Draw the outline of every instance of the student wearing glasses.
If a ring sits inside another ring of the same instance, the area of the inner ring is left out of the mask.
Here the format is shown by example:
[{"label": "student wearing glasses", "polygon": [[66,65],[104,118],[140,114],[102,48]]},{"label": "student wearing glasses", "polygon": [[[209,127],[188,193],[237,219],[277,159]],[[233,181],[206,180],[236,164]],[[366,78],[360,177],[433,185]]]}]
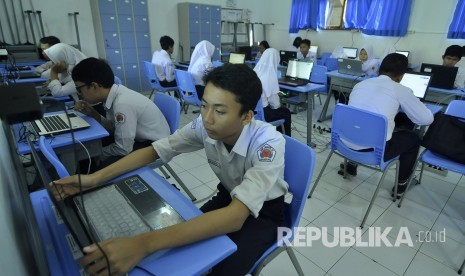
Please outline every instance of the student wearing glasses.
[{"label": "student wearing glasses", "polygon": [[[155,104],[150,99],[139,93],[129,89],[122,85],[118,85],[114,84],[114,75],[110,67],[105,61],[94,58],[87,58],[74,67],[72,75],[79,96],[84,100],[77,103],[74,109],[86,115],[91,116],[103,126],[110,134],[110,138],[103,141],[104,147],[102,152],[100,168],[105,167],[120,159],[134,150],[144,147],[159,139],[166,137],[170,134],[169,126],[164,116]],[[106,111],[106,117],[99,114],[91,105],[99,102],[102,102]]]}]

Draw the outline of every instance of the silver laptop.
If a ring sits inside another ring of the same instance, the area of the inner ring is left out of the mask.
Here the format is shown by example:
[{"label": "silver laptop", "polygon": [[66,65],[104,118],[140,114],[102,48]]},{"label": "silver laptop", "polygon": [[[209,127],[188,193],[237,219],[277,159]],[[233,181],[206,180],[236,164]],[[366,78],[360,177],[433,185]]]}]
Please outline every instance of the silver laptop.
[{"label": "silver laptop", "polygon": [[229,62],[229,63],[234,64],[243,64],[245,60],[245,54],[237,53],[230,53]]},{"label": "silver laptop", "polygon": [[339,58],[338,61],[338,72],[342,74],[357,76],[364,76],[365,74],[362,69],[362,62],[359,60],[349,59],[345,59]]},{"label": "silver laptop", "polygon": [[405,73],[400,83],[400,84],[405,86],[411,89],[412,90],[414,95],[421,100],[425,100],[424,99],[428,90],[429,85],[432,78],[432,75],[423,73],[411,72],[407,72],[409,73]]},{"label": "silver laptop", "polygon": [[56,187],[48,185],[52,180],[32,141],[28,140],[33,160],[39,174],[40,178],[48,192],[50,198],[54,205],[54,209],[57,220],[65,223],[76,241],[81,248],[96,242],[115,237],[129,237],[176,224],[185,221],[182,217],[141,178],[137,175],[132,176],[83,192],[82,197],[78,194],[64,199],[57,199],[54,195]]},{"label": "silver laptop", "polygon": [[45,116],[41,119],[35,120],[31,122],[34,129],[39,136],[46,135],[44,136],[51,135],[67,132],[69,132],[71,129],[68,122],[68,116],[73,130],[77,130],[90,127],[90,124],[77,114],[73,112],[69,113],[64,113],[53,115],[49,115]]},{"label": "silver laptop", "polygon": [[353,59],[357,58],[358,48],[348,47],[343,47],[344,54],[348,57],[346,58]]}]

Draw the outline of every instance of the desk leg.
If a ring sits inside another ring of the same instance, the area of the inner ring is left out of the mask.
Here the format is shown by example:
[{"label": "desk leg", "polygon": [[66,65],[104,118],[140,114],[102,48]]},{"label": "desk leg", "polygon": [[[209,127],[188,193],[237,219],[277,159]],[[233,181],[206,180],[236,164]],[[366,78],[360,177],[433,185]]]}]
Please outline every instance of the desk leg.
[{"label": "desk leg", "polygon": [[307,94],[306,92],[307,100],[307,145],[314,148],[315,146],[316,148],[316,144],[311,142],[312,130],[312,116],[313,110],[314,92],[308,92]]},{"label": "desk leg", "polygon": [[322,122],[328,119],[329,119],[326,114],[331,100],[331,98],[333,94],[332,89],[333,85],[331,83],[328,91],[326,100],[324,104],[321,112],[319,117],[317,121],[320,122]]}]

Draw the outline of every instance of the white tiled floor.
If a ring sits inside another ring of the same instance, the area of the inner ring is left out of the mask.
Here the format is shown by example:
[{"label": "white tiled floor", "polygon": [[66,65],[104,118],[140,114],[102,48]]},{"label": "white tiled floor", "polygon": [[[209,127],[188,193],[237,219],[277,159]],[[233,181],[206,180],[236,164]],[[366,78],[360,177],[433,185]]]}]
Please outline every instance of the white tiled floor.
[{"label": "white tiled floor", "polygon": [[[460,175],[450,172],[445,177],[429,172],[425,172],[422,184],[411,188],[400,209],[392,202],[390,192],[394,177],[392,173],[386,178],[368,218],[364,231],[370,226],[393,228],[388,237],[389,241],[394,242],[400,227],[407,227],[414,241],[413,248],[402,244],[399,248],[379,247],[338,247],[330,248],[323,246],[321,241],[314,242],[312,246],[295,248],[294,251],[306,275],[355,275],[359,276],[372,275],[457,275],[457,271],[465,257],[465,179]],[[359,167],[357,176],[344,179],[336,173],[342,158],[333,156],[312,198],[307,201],[302,216],[300,226],[327,227],[346,226],[355,227],[359,226],[380,176],[377,172]],[[203,150],[173,158],[170,164],[187,186],[197,198],[209,197],[215,191],[218,180],[209,167]],[[295,269],[284,251],[262,271],[262,275],[296,275]],[[330,140],[330,134],[320,134],[314,131],[312,139],[316,144],[317,160],[313,181],[319,173],[328,154],[327,144]],[[306,142],[306,112],[293,115],[293,137]],[[442,231],[446,230],[446,243],[417,241],[419,231]],[[181,115],[180,126],[184,126],[198,115],[190,113],[197,107],[190,107],[189,113]],[[313,113],[314,123],[319,114],[321,107],[318,103]],[[332,122],[317,123],[317,125],[328,128]],[[175,183],[171,177],[170,182]]]}]

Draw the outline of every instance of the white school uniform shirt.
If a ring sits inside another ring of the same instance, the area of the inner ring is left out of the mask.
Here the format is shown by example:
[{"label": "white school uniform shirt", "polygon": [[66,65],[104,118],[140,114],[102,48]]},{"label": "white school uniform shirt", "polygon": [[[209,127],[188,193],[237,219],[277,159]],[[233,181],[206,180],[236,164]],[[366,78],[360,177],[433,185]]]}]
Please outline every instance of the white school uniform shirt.
[{"label": "white school uniform shirt", "polygon": [[167,138],[159,140],[153,143],[153,147],[163,161],[167,162],[178,154],[195,151],[204,148],[210,166],[226,189],[230,192],[231,197],[235,197],[247,206],[251,214],[256,218],[265,202],[286,194],[288,186],[284,179],[284,159],[285,141],[282,135],[270,124],[257,120],[253,120],[244,127],[233,149],[229,153],[222,141],[209,138],[204,128],[201,115],[193,121]]},{"label": "white school uniform shirt", "polygon": [[262,101],[263,107],[270,105],[271,109],[276,109],[280,107],[280,100],[278,95],[279,91],[279,85],[277,75],[277,67],[279,63],[280,59],[279,53],[276,49],[272,48],[268,48],[263,52],[262,56],[253,69],[257,74],[262,84]]},{"label": "white school uniform shirt", "polygon": [[211,43],[209,41],[203,40],[196,45],[191,57],[190,63],[188,68],[188,72],[192,74],[194,81],[195,85],[206,86],[202,79],[206,72],[213,69],[213,65],[211,59],[215,49],[215,46]]},{"label": "white school uniform shirt", "polygon": [[[390,141],[395,125],[394,119],[401,108],[412,122],[418,125],[428,125],[432,123],[434,118],[432,112],[414,95],[412,90],[394,81],[389,77],[385,75],[380,75],[379,77],[367,79],[355,85],[350,95],[349,101],[348,105],[383,115],[387,118],[387,128],[386,141]],[[345,141],[346,145],[354,149],[360,149],[362,148]]]},{"label": "white school uniform shirt", "polygon": [[300,50],[298,50],[297,53],[297,58],[298,60],[309,61],[313,62],[314,61],[316,57],[315,57],[314,53],[309,51],[306,56],[305,58]]},{"label": "white school uniform shirt", "polygon": [[[62,61],[67,64],[67,71],[63,73],[58,74],[58,80],[54,80],[49,83],[48,88],[53,96],[57,97],[69,95],[73,97],[75,101],[79,100],[76,94],[77,92],[76,88],[71,76],[72,69],[81,61],[87,58],[84,54],[77,49],[71,46],[64,43],[58,43],[44,50],[46,54],[53,63],[57,63]],[[45,76],[47,71],[41,75]]]},{"label": "white school uniform shirt", "polygon": [[152,62],[155,66],[155,71],[159,80],[162,81],[166,81],[170,82],[174,80],[174,70],[175,68],[172,60],[171,59],[170,55],[167,51],[162,49],[163,50],[155,51],[152,58]]},{"label": "white school uniform shirt", "polygon": [[459,88],[465,88],[465,68],[461,67],[458,67],[458,69],[456,77],[454,84],[454,87]]},{"label": "white school uniform shirt", "polygon": [[129,154],[133,149],[133,145],[135,141],[154,141],[169,136],[170,132],[168,124],[164,116],[155,104],[149,99],[143,95],[127,88],[122,85],[118,85],[114,84],[111,88],[104,106],[106,113],[106,117],[101,116],[101,123],[107,131],[114,134],[115,141],[116,142],[103,148],[103,156],[121,156]]}]

